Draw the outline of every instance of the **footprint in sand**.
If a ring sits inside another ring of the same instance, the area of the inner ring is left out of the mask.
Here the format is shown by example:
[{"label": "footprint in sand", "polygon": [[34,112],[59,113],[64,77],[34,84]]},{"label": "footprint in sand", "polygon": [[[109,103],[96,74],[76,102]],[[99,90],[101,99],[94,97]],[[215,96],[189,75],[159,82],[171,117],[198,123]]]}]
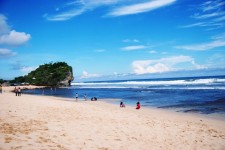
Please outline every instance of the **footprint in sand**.
[{"label": "footprint in sand", "polygon": [[213,129],[212,129],[207,130],[211,133],[219,133],[217,131]]},{"label": "footprint in sand", "polygon": [[57,147],[58,148],[61,150],[65,150],[67,149],[62,146],[63,145],[58,144]]},{"label": "footprint in sand", "polygon": [[138,139],[134,137],[130,138],[133,139],[137,140]]},{"label": "footprint in sand", "polygon": [[225,135],[220,135],[218,136],[224,139],[225,137]]},{"label": "footprint in sand", "polygon": [[39,137],[39,138],[41,141],[42,142],[46,143],[50,141],[50,139],[47,139],[43,137]]},{"label": "footprint in sand", "polygon": [[10,137],[5,137],[5,143],[10,143],[13,139]]},{"label": "footprint in sand", "polygon": [[18,150],[24,148],[22,146],[19,146],[15,147],[11,147],[12,150]]},{"label": "footprint in sand", "polygon": [[107,148],[101,147],[103,148],[97,148],[100,150],[108,150],[108,148]]}]

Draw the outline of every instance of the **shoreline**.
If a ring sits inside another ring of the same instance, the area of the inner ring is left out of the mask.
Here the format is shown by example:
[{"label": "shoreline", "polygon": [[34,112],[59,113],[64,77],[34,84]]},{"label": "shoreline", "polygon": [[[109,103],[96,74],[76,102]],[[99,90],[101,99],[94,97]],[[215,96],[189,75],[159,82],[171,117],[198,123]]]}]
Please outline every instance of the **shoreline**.
[{"label": "shoreline", "polygon": [[200,115],[194,115],[158,109],[141,108],[140,110],[136,110],[134,107],[128,106],[121,108],[117,105],[111,104],[104,101],[79,101],[77,102],[73,99],[49,96],[40,96],[24,94],[21,96],[15,96],[12,92],[7,92],[0,95],[0,148],[5,149],[81,149],[150,149],[188,149],[225,149],[225,121],[210,118],[206,118]]},{"label": "shoreline", "polygon": [[29,89],[43,88],[47,86],[42,86],[28,85],[29,86],[26,85],[24,86],[2,86],[2,91],[3,93],[8,92],[13,92],[15,87],[19,87],[22,89],[20,90]]},{"label": "shoreline", "polygon": [[[219,120],[225,121],[225,114],[221,113],[201,114],[203,113],[188,112],[180,111],[179,108],[175,108],[171,109],[169,108],[167,109],[161,108],[150,106],[142,106],[142,109],[152,109],[159,110],[167,112],[186,114],[196,116],[207,118],[209,118]],[[28,86],[4,86],[3,88],[3,92],[9,92],[13,93],[13,91],[15,87],[19,87],[23,90],[24,89],[38,89],[47,87],[45,86],[40,86],[30,85]],[[104,98],[99,100],[107,103],[112,104],[117,106],[121,100],[121,99]],[[74,101],[76,99],[57,96],[47,95],[34,95],[35,96],[43,96],[59,98],[66,99],[70,101]],[[135,109],[135,105],[132,105],[134,106],[128,104],[127,106],[134,107]],[[118,104],[113,103],[115,102],[118,102]],[[33,94],[27,94],[29,95],[33,95]],[[83,101],[84,101],[84,99],[80,99]],[[63,88],[65,87],[61,87],[59,88]]]},{"label": "shoreline", "polygon": [[[152,106],[142,106],[142,109],[150,109],[156,110],[163,111],[166,113],[173,113],[177,114],[177,113],[182,115],[183,114],[200,117],[212,119],[218,120],[225,121],[225,114],[221,113],[215,113],[207,114],[191,112],[185,112],[181,110],[180,112],[179,108],[160,108]],[[37,89],[46,88],[46,86],[40,86],[31,85],[27,86],[5,86],[3,87],[3,91],[7,93],[8,92],[13,93],[13,91],[15,87],[19,87],[23,90],[24,89]],[[119,106],[121,99],[105,98],[104,99],[100,99],[97,101],[100,101],[117,106]],[[25,95],[41,96],[46,97],[60,98],[60,100],[65,99],[65,101],[75,101],[75,96],[74,98],[70,98],[58,96],[48,95],[40,95],[26,94],[25,92]],[[126,107],[129,106],[127,107],[135,108],[135,105],[131,105],[127,104]],[[78,101],[84,101],[84,99],[83,98]],[[115,102],[118,102],[118,104],[115,104]],[[59,88],[63,88],[65,87],[61,87]],[[91,100],[86,100],[89,101]]]}]

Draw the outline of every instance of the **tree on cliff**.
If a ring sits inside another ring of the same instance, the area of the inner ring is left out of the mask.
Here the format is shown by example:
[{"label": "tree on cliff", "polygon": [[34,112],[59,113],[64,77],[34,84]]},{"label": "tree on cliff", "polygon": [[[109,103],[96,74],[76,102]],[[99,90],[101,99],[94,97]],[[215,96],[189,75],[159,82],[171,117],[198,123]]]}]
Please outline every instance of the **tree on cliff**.
[{"label": "tree on cliff", "polygon": [[26,82],[30,84],[48,86],[69,86],[71,82],[74,78],[73,77],[73,71],[71,66],[64,62],[55,62],[57,63],[52,63],[41,65],[35,70],[31,72],[27,75],[22,77],[18,77],[12,82],[17,82],[21,83],[22,82]]}]

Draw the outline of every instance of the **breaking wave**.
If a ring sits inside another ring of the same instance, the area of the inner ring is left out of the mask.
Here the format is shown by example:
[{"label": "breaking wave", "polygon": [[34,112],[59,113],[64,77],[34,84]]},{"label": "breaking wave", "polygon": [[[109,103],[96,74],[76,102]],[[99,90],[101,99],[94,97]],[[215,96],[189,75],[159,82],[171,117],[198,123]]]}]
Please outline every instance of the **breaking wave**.
[{"label": "breaking wave", "polygon": [[149,88],[164,89],[168,88],[169,89],[173,88],[188,89],[225,89],[225,79],[217,78],[210,78],[206,79],[186,79],[178,80],[180,79],[170,80],[158,80],[150,81],[146,80],[138,81],[115,81],[89,82],[84,82],[72,83],[72,85],[81,88]]}]

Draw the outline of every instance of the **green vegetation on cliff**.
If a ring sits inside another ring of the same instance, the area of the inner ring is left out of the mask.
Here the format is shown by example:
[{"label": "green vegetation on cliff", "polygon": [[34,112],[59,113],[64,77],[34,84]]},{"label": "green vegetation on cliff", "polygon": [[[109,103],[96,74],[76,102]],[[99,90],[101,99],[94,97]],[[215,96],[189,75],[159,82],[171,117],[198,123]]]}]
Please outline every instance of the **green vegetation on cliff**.
[{"label": "green vegetation on cliff", "polygon": [[4,80],[2,79],[0,79],[0,84],[4,83]]},{"label": "green vegetation on cliff", "polygon": [[35,85],[52,86],[68,86],[73,79],[73,74],[72,67],[67,64],[68,63],[62,62],[55,62],[57,63],[52,63],[41,65],[35,70],[29,73],[28,75],[22,76],[16,78],[11,82],[18,83],[27,83]]}]

